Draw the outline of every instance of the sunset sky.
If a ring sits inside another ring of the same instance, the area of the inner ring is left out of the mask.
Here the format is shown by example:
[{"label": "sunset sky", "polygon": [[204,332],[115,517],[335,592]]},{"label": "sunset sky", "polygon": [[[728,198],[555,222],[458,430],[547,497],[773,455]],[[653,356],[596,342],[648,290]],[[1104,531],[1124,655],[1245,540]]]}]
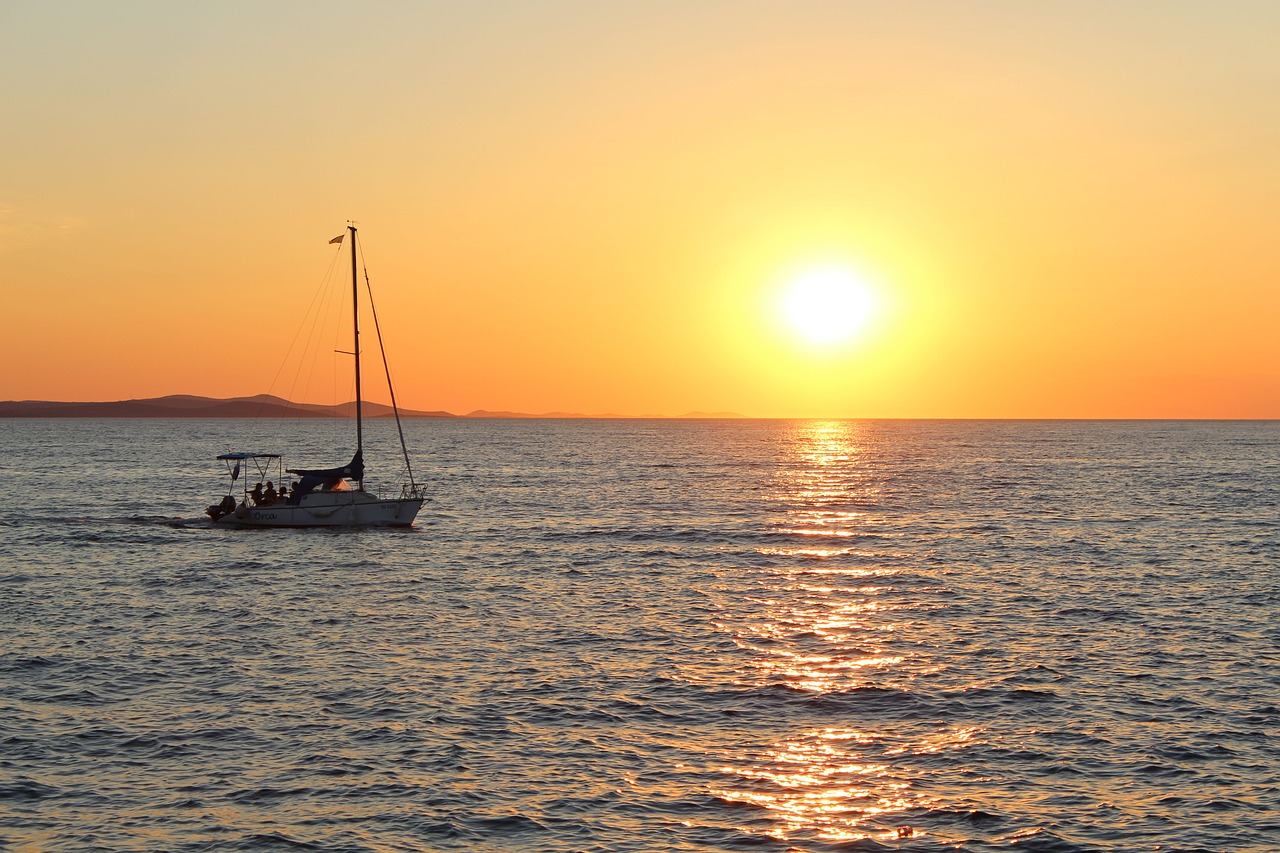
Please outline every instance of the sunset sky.
[{"label": "sunset sky", "polygon": [[[270,392],[290,342],[337,248],[327,241],[357,220],[403,406],[464,413],[474,409],[672,415],[700,409],[767,417],[1280,417],[1280,3],[1267,2],[749,2],[115,2],[6,0],[0,7],[0,358],[0,399],[110,400],[184,393],[224,397]],[[816,274],[856,283],[866,316],[828,341],[788,323],[786,292]]]}]

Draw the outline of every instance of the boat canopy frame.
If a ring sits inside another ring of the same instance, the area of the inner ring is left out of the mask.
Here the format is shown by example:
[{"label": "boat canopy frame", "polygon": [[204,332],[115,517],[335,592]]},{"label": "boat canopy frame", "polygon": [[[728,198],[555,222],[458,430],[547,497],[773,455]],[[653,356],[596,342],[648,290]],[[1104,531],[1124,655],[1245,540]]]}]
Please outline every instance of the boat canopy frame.
[{"label": "boat canopy frame", "polygon": [[230,479],[228,494],[231,494],[235,487],[236,481],[240,479],[243,466],[244,472],[243,490],[246,495],[250,492],[250,468],[257,473],[258,482],[263,482],[273,478],[283,481],[283,465],[281,453],[228,452],[217,456],[216,459],[224,462]]}]

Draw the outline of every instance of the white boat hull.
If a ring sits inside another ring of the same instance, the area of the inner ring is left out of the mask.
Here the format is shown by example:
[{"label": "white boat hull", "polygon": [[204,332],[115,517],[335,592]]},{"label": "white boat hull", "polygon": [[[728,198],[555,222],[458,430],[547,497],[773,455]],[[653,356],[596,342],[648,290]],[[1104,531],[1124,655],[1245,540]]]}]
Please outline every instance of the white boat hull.
[{"label": "white boat hull", "polygon": [[242,502],[235,510],[216,520],[216,524],[240,527],[325,527],[408,526],[412,524],[423,502],[422,498],[381,499],[366,492],[353,490],[314,493],[304,496],[300,504],[279,503],[268,506],[254,506]]}]

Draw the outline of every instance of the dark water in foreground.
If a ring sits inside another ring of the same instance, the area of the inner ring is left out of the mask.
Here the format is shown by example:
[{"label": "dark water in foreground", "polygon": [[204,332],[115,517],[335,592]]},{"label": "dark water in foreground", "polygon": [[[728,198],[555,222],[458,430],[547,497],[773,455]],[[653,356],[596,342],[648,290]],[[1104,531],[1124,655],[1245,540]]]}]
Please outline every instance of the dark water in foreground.
[{"label": "dark water in foreground", "polygon": [[[19,851],[862,851],[1280,851],[1280,424],[1252,423],[463,421],[410,423],[410,444],[434,495],[412,531],[234,531],[181,523],[221,495],[215,453],[313,443],[342,462],[346,424],[287,421],[272,437],[234,421],[0,421],[0,470],[10,499],[0,514],[0,849]],[[379,422],[370,470],[393,434]],[[294,464],[329,464],[327,454],[310,453]]]}]

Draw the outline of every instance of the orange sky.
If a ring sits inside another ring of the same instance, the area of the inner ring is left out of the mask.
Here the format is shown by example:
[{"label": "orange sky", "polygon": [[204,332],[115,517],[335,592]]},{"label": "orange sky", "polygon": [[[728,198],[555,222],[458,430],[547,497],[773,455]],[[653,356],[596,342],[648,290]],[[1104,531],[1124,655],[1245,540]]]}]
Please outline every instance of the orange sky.
[{"label": "orange sky", "polygon": [[[223,397],[289,390],[272,384],[347,218],[359,220],[403,406],[460,413],[477,409],[673,415],[700,409],[771,417],[1280,417],[1280,172],[1280,5],[1257,2],[846,2],[216,3],[9,2],[0,7],[0,175],[1,399],[109,400],[186,393]],[[774,299],[789,275],[814,265],[847,267],[872,282],[883,307],[863,338],[830,349],[809,347],[781,326]]]}]

